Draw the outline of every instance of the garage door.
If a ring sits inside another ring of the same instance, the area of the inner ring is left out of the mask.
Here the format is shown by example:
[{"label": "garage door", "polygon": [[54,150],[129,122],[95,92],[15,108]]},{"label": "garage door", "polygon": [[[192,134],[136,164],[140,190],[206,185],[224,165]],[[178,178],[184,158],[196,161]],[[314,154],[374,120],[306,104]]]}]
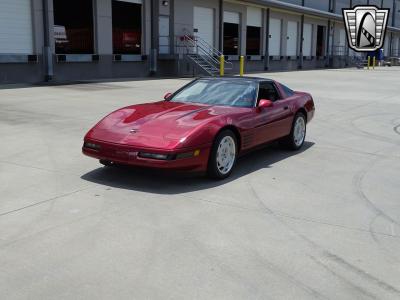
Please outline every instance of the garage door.
[{"label": "garage door", "polygon": [[239,13],[235,12],[224,11],[224,22],[229,23],[235,24],[239,24],[240,22],[240,17]]},{"label": "garage door", "polygon": [[247,10],[247,26],[262,27],[262,12],[261,8],[252,7],[248,7]]},{"label": "garage door", "polygon": [[303,38],[303,56],[312,56],[312,24],[309,24],[305,23],[304,25]]},{"label": "garage door", "polygon": [[195,35],[201,38],[211,45],[214,46],[214,13],[213,9],[200,7],[194,7],[194,27]]},{"label": "garage door", "polygon": [[31,7],[31,0],[0,0],[0,54],[31,54],[33,51],[32,30]]},{"label": "garage door", "polygon": [[286,55],[289,56],[296,56],[297,54],[297,29],[298,23],[293,21],[289,21],[288,23],[287,32],[287,50]]},{"label": "garage door", "polygon": [[272,56],[280,56],[281,54],[281,20],[272,18],[270,19],[269,38],[269,55]]}]

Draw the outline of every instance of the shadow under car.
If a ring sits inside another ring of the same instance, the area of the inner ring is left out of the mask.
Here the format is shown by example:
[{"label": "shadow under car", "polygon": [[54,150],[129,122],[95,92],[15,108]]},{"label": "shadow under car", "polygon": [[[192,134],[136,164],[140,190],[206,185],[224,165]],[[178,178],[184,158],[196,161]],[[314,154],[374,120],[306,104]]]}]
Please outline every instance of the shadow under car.
[{"label": "shadow under car", "polygon": [[291,151],[283,150],[275,143],[268,147],[261,148],[239,157],[233,173],[227,179],[221,180],[212,180],[196,174],[185,172],[178,172],[164,171],[157,169],[142,168],[126,166],[100,167],[81,176],[82,179],[93,183],[104,185],[110,187],[144,192],[156,194],[179,194],[202,190],[222,185],[261,169],[269,168],[275,163],[308,150],[315,143],[305,141],[303,147],[298,151]]}]

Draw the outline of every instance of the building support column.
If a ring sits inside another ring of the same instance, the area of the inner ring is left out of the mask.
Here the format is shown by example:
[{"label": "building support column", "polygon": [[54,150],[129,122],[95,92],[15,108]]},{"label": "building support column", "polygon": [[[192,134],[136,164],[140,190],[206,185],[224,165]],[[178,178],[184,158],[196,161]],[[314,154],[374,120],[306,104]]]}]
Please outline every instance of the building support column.
[{"label": "building support column", "polygon": [[326,57],[327,57],[325,66],[328,67],[330,66],[330,46],[331,28],[331,24],[332,24],[331,20],[328,20],[327,33],[327,39],[326,46],[327,44],[326,53]]},{"label": "building support column", "polygon": [[157,71],[158,49],[158,18],[159,4],[159,0],[150,0],[151,30],[150,29],[151,34],[150,49],[150,75],[155,75]]},{"label": "building support column", "polygon": [[392,57],[393,55],[393,32],[390,33],[389,44],[389,57]]},{"label": "building support column", "polygon": [[224,7],[223,0],[219,0],[219,24],[218,29],[219,27],[219,33],[218,48],[221,53],[223,53],[223,37],[224,33],[223,32],[224,14]]},{"label": "building support column", "polygon": [[[393,6],[391,11],[392,13],[392,27],[396,27],[396,2],[398,1],[393,1]],[[393,41],[394,39],[393,32],[391,32],[390,37],[390,57],[393,56]]]},{"label": "building support column", "polygon": [[54,75],[53,66],[53,59],[51,47],[50,43],[50,39],[49,16],[49,8],[48,1],[50,0],[44,0],[42,1],[43,9],[43,30],[44,34],[43,53],[43,59],[45,72],[45,76],[44,81],[48,82],[52,80]]},{"label": "building support column", "polygon": [[304,15],[301,16],[300,34],[300,47],[299,60],[299,64],[298,69],[302,69],[303,67],[303,53],[304,35]]},{"label": "building support column", "polygon": [[175,0],[170,0],[169,2],[170,8],[169,13],[170,11],[170,16],[169,14],[170,19],[169,23],[170,29],[170,33],[169,31],[170,37],[170,54],[175,54],[176,48],[176,44],[175,29],[174,22],[175,4]]},{"label": "building support column", "polygon": [[268,8],[266,9],[265,28],[266,28],[265,35],[265,40],[264,59],[264,70],[269,70],[270,64],[269,46],[270,34],[270,8]]}]

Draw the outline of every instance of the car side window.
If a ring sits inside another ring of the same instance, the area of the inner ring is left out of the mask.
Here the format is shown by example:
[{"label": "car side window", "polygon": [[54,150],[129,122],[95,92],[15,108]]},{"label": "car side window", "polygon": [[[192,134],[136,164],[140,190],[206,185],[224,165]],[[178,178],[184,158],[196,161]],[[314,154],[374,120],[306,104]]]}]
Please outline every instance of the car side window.
[{"label": "car side window", "polygon": [[273,83],[269,82],[262,82],[264,83],[260,83],[258,97],[257,101],[264,99],[270,100],[274,102],[280,99],[280,96],[275,87]]},{"label": "car side window", "polygon": [[281,85],[282,89],[283,89],[287,96],[288,97],[290,97],[294,95],[294,91],[289,88],[286,86],[282,84]]}]

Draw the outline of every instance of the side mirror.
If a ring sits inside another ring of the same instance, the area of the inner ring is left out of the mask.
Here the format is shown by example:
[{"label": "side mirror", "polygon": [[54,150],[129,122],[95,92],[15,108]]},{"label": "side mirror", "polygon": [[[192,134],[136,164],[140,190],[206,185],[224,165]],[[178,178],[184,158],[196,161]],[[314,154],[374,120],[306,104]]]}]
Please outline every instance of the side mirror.
[{"label": "side mirror", "polygon": [[262,99],[259,101],[258,108],[262,109],[260,108],[268,108],[273,106],[274,105],[272,101],[270,100],[264,99]]},{"label": "side mirror", "polygon": [[169,100],[169,99],[172,95],[173,94],[169,92],[164,95],[164,100]]}]

